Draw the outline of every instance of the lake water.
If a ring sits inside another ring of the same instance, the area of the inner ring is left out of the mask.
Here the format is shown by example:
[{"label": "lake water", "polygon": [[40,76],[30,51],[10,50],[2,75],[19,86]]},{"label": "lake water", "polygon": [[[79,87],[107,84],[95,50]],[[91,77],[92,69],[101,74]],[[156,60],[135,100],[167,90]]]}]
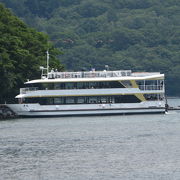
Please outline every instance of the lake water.
[{"label": "lake water", "polygon": [[[73,117],[21,119],[0,121],[0,180],[79,180],[109,180],[113,179],[132,180],[180,180],[180,111],[171,111],[167,114],[150,115],[113,116],[89,117]],[[170,104],[180,105],[180,99],[170,100]]]}]

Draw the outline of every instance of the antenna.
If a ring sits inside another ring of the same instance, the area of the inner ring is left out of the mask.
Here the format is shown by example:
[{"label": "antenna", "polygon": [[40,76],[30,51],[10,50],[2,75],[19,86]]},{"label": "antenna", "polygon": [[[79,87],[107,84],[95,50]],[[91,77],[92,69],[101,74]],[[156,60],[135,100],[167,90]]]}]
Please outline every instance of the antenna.
[{"label": "antenna", "polygon": [[[45,68],[42,66],[40,66],[40,70],[42,71],[41,74],[41,79],[45,78],[46,76],[48,79],[49,67],[49,54],[48,50],[46,51],[47,57],[47,67]],[[48,71],[47,72],[47,74],[44,74],[44,70]]]},{"label": "antenna", "polygon": [[47,75],[48,75],[49,69],[49,54],[48,49],[46,53],[47,53],[47,69],[46,67],[47,71]]},{"label": "antenna", "polygon": [[[41,79],[46,78],[47,77],[48,79],[49,67],[49,54],[48,50],[46,51],[47,57],[47,67],[46,68],[42,66],[39,67],[42,72],[41,73]],[[47,74],[44,74],[44,70],[48,71],[47,72]]]}]

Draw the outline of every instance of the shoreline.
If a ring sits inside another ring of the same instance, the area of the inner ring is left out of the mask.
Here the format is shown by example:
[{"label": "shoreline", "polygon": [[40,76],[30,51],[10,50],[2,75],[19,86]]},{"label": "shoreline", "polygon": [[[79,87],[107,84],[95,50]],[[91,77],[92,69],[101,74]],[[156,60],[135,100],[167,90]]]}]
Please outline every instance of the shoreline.
[{"label": "shoreline", "polygon": [[11,109],[6,106],[6,104],[0,104],[0,120],[11,119],[17,118],[18,117]]},{"label": "shoreline", "polygon": [[167,99],[180,99],[180,96],[167,96]]}]

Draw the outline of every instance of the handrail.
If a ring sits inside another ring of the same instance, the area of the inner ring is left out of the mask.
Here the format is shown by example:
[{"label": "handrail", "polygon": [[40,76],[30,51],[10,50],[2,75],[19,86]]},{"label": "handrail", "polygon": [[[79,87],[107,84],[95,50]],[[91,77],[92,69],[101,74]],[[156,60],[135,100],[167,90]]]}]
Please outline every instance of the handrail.
[{"label": "handrail", "polygon": [[134,77],[143,77],[149,75],[147,76],[152,75],[157,75],[158,74],[159,76],[160,72],[133,72],[131,75]]},{"label": "handrail", "polygon": [[[164,90],[164,87],[161,85],[140,85],[138,86],[140,90],[147,91],[160,90]],[[27,88],[20,88],[20,94],[27,94],[29,92],[40,90],[38,87],[29,87]],[[131,86],[127,88],[132,88],[133,90],[133,87]],[[41,89],[44,90],[48,90],[46,89]],[[93,88],[96,89],[96,87]],[[55,88],[54,90],[56,90]]]},{"label": "handrail", "polygon": [[164,89],[163,85],[139,85],[139,89],[142,90],[163,90]]},{"label": "handrail", "polygon": [[37,91],[39,89],[36,87],[31,87],[27,88],[20,88],[20,94],[25,94],[32,91]]},{"label": "handrail", "polygon": [[131,70],[114,71],[109,71],[103,70],[105,71],[92,71],[86,72],[88,71],[82,72],[84,71],[80,72],[56,72],[52,71],[49,73],[48,74],[48,78],[51,79],[60,78],[64,79],[69,78],[88,78],[105,77],[116,77],[127,76],[131,76]]}]

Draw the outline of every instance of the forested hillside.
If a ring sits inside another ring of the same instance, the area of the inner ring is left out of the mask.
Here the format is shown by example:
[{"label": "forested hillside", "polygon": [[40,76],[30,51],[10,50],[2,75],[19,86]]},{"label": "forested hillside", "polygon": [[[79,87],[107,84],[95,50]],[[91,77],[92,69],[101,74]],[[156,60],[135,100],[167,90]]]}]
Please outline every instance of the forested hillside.
[{"label": "forested hillside", "polygon": [[180,95],[180,12],[180,0],[0,0],[0,2],[6,3],[6,7],[11,8],[14,12],[18,16],[32,27],[34,27],[39,31],[47,33],[56,47],[62,49],[64,53],[60,58],[68,70],[79,70],[83,68],[89,69],[93,67],[97,69],[103,69],[107,63],[111,69],[131,69],[134,71],[159,71],[166,74],[167,83],[167,91],[169,95]]},{"label": "forested hillside", "polygon": [[0,3],[0,103],[3,103],[13,97],[19,93],[19,88],[23,86],[24,81],[27,79],[32,79],[40,77],[40,73],[39,66],[46,64],[46,52],[48,48],[51,53],[51,60],[52,66],[56,66],[60,69],[62,69],[62,65],[60,65],[59,61],[55,56],[59,54],[59,51],[52,46],[52,45],[48,43],[48,39],[47,35],[38,32],[33,29],[27,27],[23,22],[13,15],[10,11],[6,9]]}]

